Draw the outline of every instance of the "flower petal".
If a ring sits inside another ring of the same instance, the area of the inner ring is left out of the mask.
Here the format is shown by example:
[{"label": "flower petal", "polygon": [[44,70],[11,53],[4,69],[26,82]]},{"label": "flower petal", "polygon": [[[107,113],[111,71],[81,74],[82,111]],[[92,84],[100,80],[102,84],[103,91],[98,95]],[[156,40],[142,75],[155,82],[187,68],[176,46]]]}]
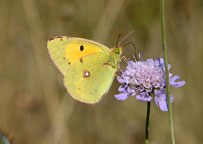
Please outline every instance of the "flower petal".
[{"label": "flower petal", "polygon": [[180,82],[177,82],[171,86],[175,87],[180,87],[184,85],[185,85],[185,81],[178,81]]},{"label": "flower petal", "polygon": [[128,88],[128,93],[133,96],[134,96],[140,91],[135,87],[131,87],[133,88]]},{"label": "flower petal", "polygon": [[136,64],[134,61],[129,61],[128,64],[128,66],[132,66],[131,67]]},{"label": "flower petal", "polygon": [[171,103],[173,103],[174,99],[173,95],[169,95],[171,96]]},{"label": "flower petal", "polygon": [[166,95],[164,94],[162,94],[158,96],[155,96],[155,102],[157,106],[159,106],[162,111],[168,111],[168,107],[166,99]]},{"label": "flower petal", "polygon": [[119,92],[125,92],[126,90],[125,91],[125,86],[120,86],[118,89]]},{"label": "flower petal", "polygon": [[172,77],[170,77],[170,85],[174,87],[180,87],[184,85],[185,83],[185,81],[181,81],[177,82],[176,81],[180,79],[180,77],[176,75]]},{"label": "flower petal", "polygon": [[128,98],[128,94],[126,93],[123,93],[115,95],[115,98],[118,100],[122,100],[123,101],[127,99]]},{"label": "flower petal", "polygon": [[168,111],[168,106],[166,101],[162,100],[160,101],[159,102],[159,106],[162,111]]},{"label": "flower petal", "polygon": [[155,96],[159,96],[160,95],[160,91],[155,89],[154,92]]},{"label": "flower petal", "polygon": [[[167,94],[166,96],[165,91],[165,89],[159,89],[161,90],[156,90],[154,91],[155,97],[155,102],[157,106],[159,106],[162,111],[168,111]],[[171,96],[171,103],[172,103],[174,99],[172,94]]]},{"label": "flower petal", "polygon": [[148,101],[148,102],[152,100],[152,99],[151,95],[150,97],[148,93],[144,92],[140,93],[140,94],[136,96],[136,99],[142,102],[144,102]]},{"label": "flower petal", "polygon": [[170,81],[173,82],[174,82],[179,79],[180,79],[180,76],[176,75],[172,77],[170,77]]},{"label": "flower petal", "polygon": [[154,62],[153,59],[147,59],[147,62],[149,62],[153,63]]},{"label": "flower petal", "polygon": [[117,76],[117,81],[122,84],[126,83],[125,82],[121,77]]},{"label": "flower petal", "polygon": [[172,66],[169,64],[168,65],[168,69],[169,71]]}]

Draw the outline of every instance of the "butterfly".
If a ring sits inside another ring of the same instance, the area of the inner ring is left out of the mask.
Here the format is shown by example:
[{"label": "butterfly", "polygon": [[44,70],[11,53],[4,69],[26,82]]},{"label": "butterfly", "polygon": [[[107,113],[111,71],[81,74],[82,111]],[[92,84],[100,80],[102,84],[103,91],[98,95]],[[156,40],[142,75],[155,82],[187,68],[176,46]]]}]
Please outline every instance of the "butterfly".
[{"label": "butterfly", "polygon": [[118,43],[116,47],[110,49],[102,44],[95,41],[82,38],[61,36],[57,36],[48,40],[47,45],[48,50],[51,58],[57,67],[64,77],[64,84],[69,94],[76,100],[84,103],[93,104],[98,103],[102,98],[106,94],[110,88],[115,77],[115,73],[117,72],[118,68],[118,64],[121,62],[122,48]]}]

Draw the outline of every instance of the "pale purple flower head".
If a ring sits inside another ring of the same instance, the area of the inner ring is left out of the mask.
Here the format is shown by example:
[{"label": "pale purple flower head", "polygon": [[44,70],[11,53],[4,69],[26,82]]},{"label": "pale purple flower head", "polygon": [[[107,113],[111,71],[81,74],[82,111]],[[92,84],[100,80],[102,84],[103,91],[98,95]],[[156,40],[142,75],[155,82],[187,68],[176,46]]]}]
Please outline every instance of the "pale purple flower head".
[{"label": "pale purple flower head", "polygon": [[[117,77],[118,82],[124,84],[118,88],[119,92],[122,92],[119,94],[114,96],[119,100],[125,101],[130,95],[135,96],[137,97],[135,98],[142,102],[151,101],[152,99],[151,95],[154,94],[155,96],[155,101],[157,106],[159,106],[162,111],[168,111],[167,96],[165,92],[166,83],[164,62],[163,58],[159,58],[154,61],[153,59],[149,59],[145,61],[139,61],[135,62],[133,61],[129,61],[125,71],[122,72],[121,77]],[[181,81],[177,82],[175,82],[181,78],[177,75],[173,76],[171,72],[170,74],[169,72],[170,85],[174,87],[180,87],[184,85],[186,81]],[[173,101],[173,97],[171,94],[171,102]],[[168,65],[169,70],[171,67],[171,65]]]}]

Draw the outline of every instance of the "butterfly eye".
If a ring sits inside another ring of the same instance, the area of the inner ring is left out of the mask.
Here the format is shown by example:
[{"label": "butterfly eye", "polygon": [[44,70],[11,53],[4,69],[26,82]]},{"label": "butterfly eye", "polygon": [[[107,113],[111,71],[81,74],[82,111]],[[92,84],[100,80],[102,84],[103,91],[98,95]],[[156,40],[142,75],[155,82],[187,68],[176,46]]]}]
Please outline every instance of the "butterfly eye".
[{"label": "butterfly eye", "polygon": [[116,54],[120,54],[120,52],[119,48],[116,48],[115,51]]},{"label": "butterfly eye", "polygon": [[84,50],[84,46],[82,44],[80,47],[80,51],[83,51]]}]

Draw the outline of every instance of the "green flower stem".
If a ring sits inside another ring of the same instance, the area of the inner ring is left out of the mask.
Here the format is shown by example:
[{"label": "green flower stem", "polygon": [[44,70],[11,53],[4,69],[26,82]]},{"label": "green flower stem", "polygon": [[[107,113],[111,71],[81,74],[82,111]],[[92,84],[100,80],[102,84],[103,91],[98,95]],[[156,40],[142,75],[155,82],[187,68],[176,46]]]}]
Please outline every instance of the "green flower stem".
[{"label": "green flower stem", "polygon": [[150,102],[147,102],[147,107],[146,120],[145,134],[145,144],[149,144],[149,125],[150,111]]},{"label": "green flower stem", "polygon": [[166,78],[166,90],[168,99],[169,115],[169,120],[171,132],[171,136],[172,144],[175,144],[174,126],[173,125],[172,110],[171,100],[170,91],[169,75],[168,66],[167,57],[166,46],[166,42],[165,27],[165,0],[161,0],[161,22],[162,38],[162,45],[163,49],[164,61],[165,68]]}]

